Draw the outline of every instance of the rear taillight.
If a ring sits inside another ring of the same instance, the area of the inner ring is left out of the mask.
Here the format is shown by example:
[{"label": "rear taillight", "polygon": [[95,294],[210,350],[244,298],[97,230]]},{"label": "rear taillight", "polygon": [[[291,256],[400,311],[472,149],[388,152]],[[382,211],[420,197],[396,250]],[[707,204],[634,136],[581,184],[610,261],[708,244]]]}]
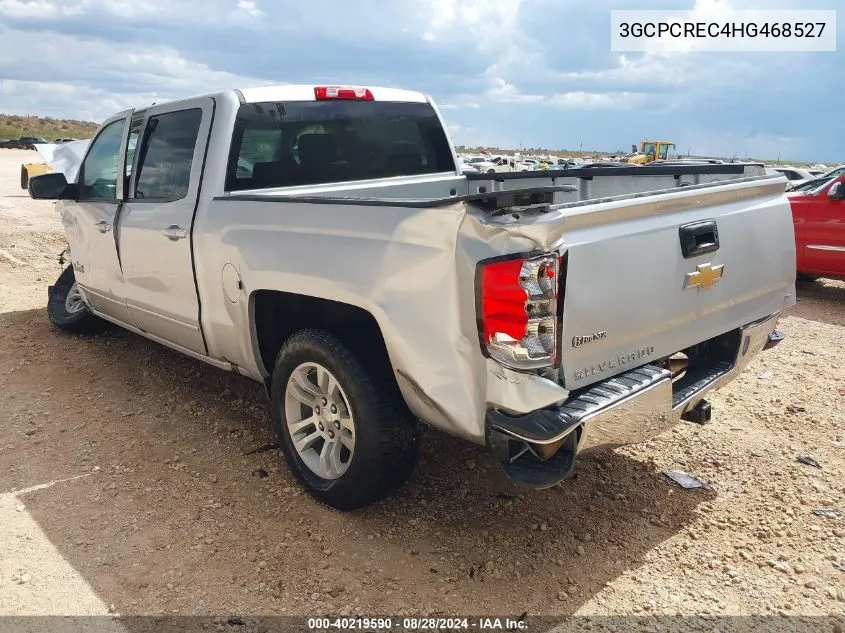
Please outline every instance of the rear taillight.
[{"label": "rear taillight", "polygon": [[332,86],[314,87],[316,100],[360,100],[373,101],[374,97],[371,91],[366,88],[350,87]]},{"label": "rear taillight", "polygon": [[504,365],[519,369],[531,369],[556,365],[558,353],[558,300],[561,266],[558,254],[548,254],[535,257],[511,259],[481,263],[478,281],[481,338],[484,351],[492,358]]}]

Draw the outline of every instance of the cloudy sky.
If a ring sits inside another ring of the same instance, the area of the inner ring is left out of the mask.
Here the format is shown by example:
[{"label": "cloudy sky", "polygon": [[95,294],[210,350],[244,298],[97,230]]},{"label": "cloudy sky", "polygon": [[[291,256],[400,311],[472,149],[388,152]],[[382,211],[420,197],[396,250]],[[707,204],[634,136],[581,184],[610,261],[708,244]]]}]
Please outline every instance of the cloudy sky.
[{"label": "cloudy sky", "polygon": [[437,100],[458,143],[510,147],[586,148],[616,151],[649,136],[674,140],[681,152],[811,160],[845,162],[845,47],[840,29],[835,53],[615,53],[610,51],[610,9],[696,9],[718,13],[731,8],[833,9],[843,0],[409,0],[0,0],[0,112],[82,118],[98,121],[121,109],[224,88],[281,83],[347,83],[405,87],[427,91]]}]

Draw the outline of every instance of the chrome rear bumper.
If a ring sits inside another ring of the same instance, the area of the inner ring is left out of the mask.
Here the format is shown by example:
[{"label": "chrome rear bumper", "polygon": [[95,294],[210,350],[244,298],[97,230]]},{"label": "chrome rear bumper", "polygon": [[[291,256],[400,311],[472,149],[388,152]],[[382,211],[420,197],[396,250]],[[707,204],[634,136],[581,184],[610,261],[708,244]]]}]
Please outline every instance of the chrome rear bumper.
[{"label": "chrome rear bumper", "polygon": [[[670,370],[654,365],[646,365],[593,385],[582,391],[576,392],[560,407],[536,411],[523,416],[511,417],[495,410],[487,414],[489,444],[498,458],[505,457],[505,450],[510,451],[507,459],[513,462],[514,444],[527,446],[534,458],[542,462],[561,446],[570,445],[577,452],[615,447],[644,441],[672,427],[699,404],[707,393],[719,388],[737,376],[759,352],[780,342],[784,336],[775,329],[780,312],[746,325],[728,334],[722,343],[730,343],[730,349],[705,367],[696,367],[687,371],[683,378],[673,382]],[[577,442],[572,442],[572,433],[577,433]]]}]

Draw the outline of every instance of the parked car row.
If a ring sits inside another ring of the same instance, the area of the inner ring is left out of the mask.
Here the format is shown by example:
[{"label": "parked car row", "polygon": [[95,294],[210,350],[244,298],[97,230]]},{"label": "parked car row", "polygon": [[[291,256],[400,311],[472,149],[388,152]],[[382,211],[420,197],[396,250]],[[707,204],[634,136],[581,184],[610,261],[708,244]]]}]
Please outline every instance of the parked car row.
[{"label": "parked car row", "polygon": [[0,148],[7,149],[14,149],[35,150],[35,144],[47,143],[47,141],[40,137],[28,136],[24,136],[16,139],[0,141]]},{"label": "parked car row", "polygon": [[[23,136],[18,139],[4,139],[0,140],[0,148],[5,149],[13,149],[34,150],[36,144],[47,144],[51,143],[42,137],[28,136]],[[58,138],[53,141],[54,144],[61,144],[77,140],[73,138]]]}]

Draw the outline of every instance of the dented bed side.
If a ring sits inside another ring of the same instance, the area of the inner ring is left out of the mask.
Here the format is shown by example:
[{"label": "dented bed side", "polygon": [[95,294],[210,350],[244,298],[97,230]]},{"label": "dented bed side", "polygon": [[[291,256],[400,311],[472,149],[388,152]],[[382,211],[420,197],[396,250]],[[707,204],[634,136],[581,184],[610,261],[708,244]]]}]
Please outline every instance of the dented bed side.
[{"label": "dented bed side", "polygon": [[[563,404],[570,392],[562,385],[573,381],[576,357],[564,350],[561,376],[511,370],[481,354],[477,321],[475,275],[478,263],[491,257],[536,251],[564,253],[572,245],[584,249],[585,257],[570,261],[567,302],[590,296],[604,310],[614,310],[614,300],[603,287],[600,268],[591,271],[589,245],[608,239],[609,249],[617,239],[647,235],[656,218],[694,218],[729,202],[734,207],[718,211],[729,216],[754,208],[758,217],[769,211],[778,217],[773,239],[780,239],[784,200],[782,178],[753,178],[587,202],[552,205],[495,214],[483,210],[477,202],[461,198],[428,204],[382,198],[317,200],[265,192],[244,196],[218,196],[198,215],[194,229],[199,289],[210,356],[235,364],[241,372],[261,380],[269,374],[257,351],[252,320],[252,299],[259,290],[279,290],[342,302],[368,311],[379,324],[399,387],[410,409],[422,420],[446,432],[483,445],[486,440],[485,417],[491,408],[515,415]],[[736,312],[746,323],[765,316],[766,310],[788,305],[789,272],[779,269],[772,274],[780,279],[764,300]],[[229,263],[239,271],[243,301],[227,301],[219,272]],[[654,346],[670,347],[678,341],[654,332]],[[729,321],[707,325],[712,329],[725,331],[738,325]],[[595,317],[625,319],[625,310],[619,305],[615,315],[595,313]],[[565,329],[567,313],[591,316],[567,305],[563,315]],[[687,338],[706,338],[687,325]],[[778,261],[792,258],[779,244]],[[627,255],[649,257],[634,245]],[[750,292],[756,289],[750,275],[745,281]]]}]

